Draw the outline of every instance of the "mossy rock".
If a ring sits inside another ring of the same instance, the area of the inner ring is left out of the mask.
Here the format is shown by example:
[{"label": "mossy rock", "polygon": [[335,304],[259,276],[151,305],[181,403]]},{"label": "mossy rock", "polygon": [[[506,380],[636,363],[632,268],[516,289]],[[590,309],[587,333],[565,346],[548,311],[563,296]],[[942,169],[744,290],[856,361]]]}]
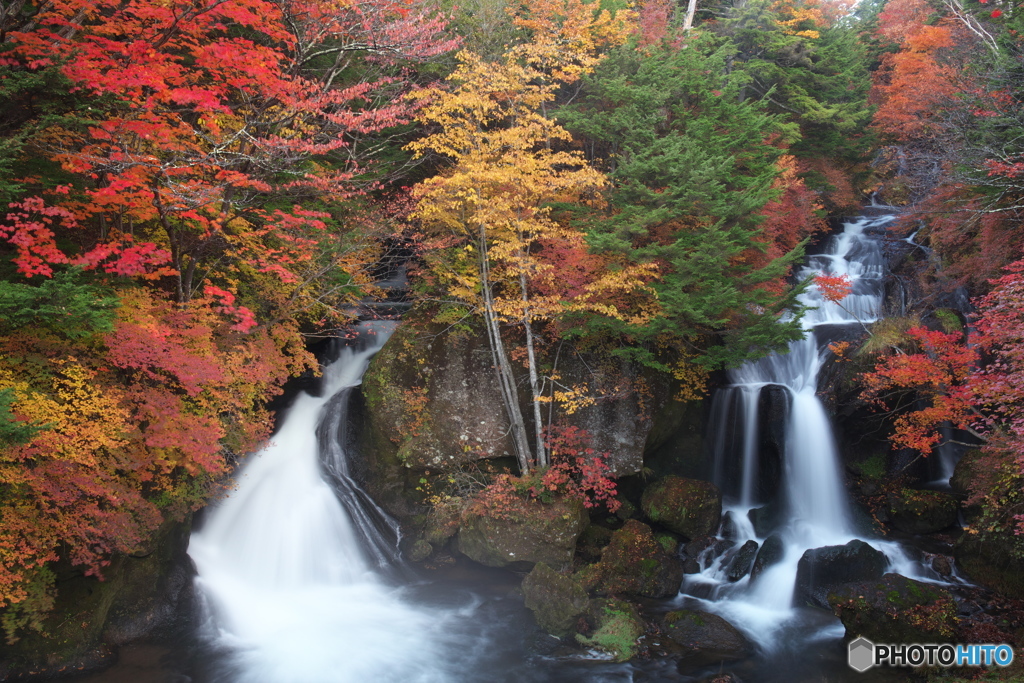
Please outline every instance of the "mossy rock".
[{"label": "mossy rock", "polygon": [[678,646],[684,659],[691,665],[705,665],[717,662],[732,661],[746,658],[754,654],[755,649],[752,643],[733,625],[718,615],[696,610],[680,610],[667,613],[662,621],[662,631]]},{"label": "mossy rock", "polygon": [[590,601],[579,577],[555,571],[542,562],[535,565],[532,571],[523,580],[522,586],[526,607],[532,611],[539,626],[549,633],[560,638],[571,634],[580,618],[587,613]]},{"label": "mossy rock", "polygon": [[624,662],[636,656],[639,648],[637,640],[646,632],[646,625],[634,606],[623,600],[592,601],[591,611],[597,623],[597,628],[591,636],[576,635],[577,641],[585,646],[595,648],[611,655],[616,662]]},{"label": "mossy rock", "polygon": [[980,534],[964,533],[953,546],[953,554],[957,565],[971,580],[1012,598],[1024,599],[1024,560],[1021,556],[1021,538],[1010,533],[994,533]]},{"label": "mossy rock", "polygon": [[879,580],[847,584],[829,594],[828,601],[835,615],[839,617],[845,627],[848,639],[863,636],[876,642],[891,643],[924,643],[949,642],[955,634],[957,611],[954,600],[948,592],[932,585],[912,580],[897,574],[886,574]]},{"label": "mossy rock", "polygon": [[600,573],[600,589],[607,594],[657,598],[676,596],[683,577],[682,565],[678,557],[667,552],[662,544],[656,539],[648,526],[635,520],[629,520],[623,527],[613,533],[609,543],[603,551],[598,565]]},{"label": "mossy rock", "polygon": [[0,637],[0,680],[40,680],[106,668],[116,661],[116,647],[149,637],[170,638],[194,630],[192,594],[194,571],[186,553],[190,526],[189,521],[164,524],[145,550],[134,556],[117,555],[104,570],[104,580],[86,576],[63,561],[54,566],[57,578],[55,605],[43,623],[44,633],[26,632],[16,643],[7,643]]},{"label": "mossy rock", "polygon": [[641,506],[647,518],[688,539],[692,539],[712,534],[716,531],[721,521],[722,511],[722,495],[718,488],[710,482],[673,476],[668,476],[654,483],[645,490],[641,499]]},{"label": "mossy rock", "polygon": [[414,542],[411,546],[407,554],[408,559],[412,562],[423,562],[429,559],[434,554],[434,548],[428,541],[420,539]]},{"label": "mossy rock", "polygon": [[369,428],[387,438],[375,438],[373,446],[380,451],[366,454],[372,458],[396,459],[406,467],[432,471],[454,470],[478,459],[508,456],[513,450],[499,391],[494,381],[493,358],[484,336],[475,334],[452,334],[445,327],[420,320],[401,325],[372,360],[362,382]]},{"label": "mossy rock", "polygon": [[[507,415],[496,379],[491,350],[483,328],[460,329],[430,320],[425,313],[412,312],[372,360],[362,382],[369,436],[364,439],[381,453],[366,453],[368,457],[398,462],[417,471],[453,472],[478,460],[507,458],[514,454]],[[612,475],[618,477],[639,473],[643,466],[643,451],[653,424],[652,413],[670,400],[667,380],[609,353],[561,354],[557,371],[564,385],[589,386],[596,394],[616,386],[626,390],[615,392],[616,398],[582,406],[570,418],[570,423],[584,431],[586,446],[603,455]],[[521,409],[528,415],[529,390],[520,393]],[[520,369],[521,379],[526,380],[525,370]]]},{"label": "mossy rock", "polygon": [[583,503],[574,499],[562,499],[547,504],[536,500],[519,501],[509,510],[497,513],[472,505],[462,513],[459,532],[456,537],[456,547],[463,555],[486,566],[497,567],[530,568],[539,561],[559,570],[566,569],[571,565],[578,537],[590,522]]},{"label": "mossy rock", "polygon": [[956,497],[948,493],[933,491],[922,491],[905,488],[897,492],[890,493],[887,498],[887,512],[892,525],[903,532],[914,534],[927,534],[937,532],[956,524],[958,505]]}]

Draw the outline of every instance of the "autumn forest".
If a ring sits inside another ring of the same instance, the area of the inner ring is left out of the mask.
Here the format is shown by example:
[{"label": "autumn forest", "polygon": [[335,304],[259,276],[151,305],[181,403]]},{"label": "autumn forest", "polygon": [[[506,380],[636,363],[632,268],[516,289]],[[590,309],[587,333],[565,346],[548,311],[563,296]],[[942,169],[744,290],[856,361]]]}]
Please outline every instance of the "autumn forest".
[{"label": "autumn forest", "polygon": [[[272,433],[272,403],[291,378],[317,374],[315,353],[388,291],[378,286],[396,259],[408,270],[406,328],[482,341],[510,446],[503,467],[456,474],[408,461],[421,505],[443,508],[457,498],[492,511],[562,495],[615,514],[628,487],[615,479],[638,473],[602,456],[573,415],[628,392],[654,403],[659,382],[671,387],[670,402],[700,404],[732,369],[804,337],[802,293],[815,289],[840,307],[853,288],[847,276],[796,277],[806,253],[866,204],[883,205],[898,213],[887,229],[901,305],[829,347],[850,401],[879,418],[891,449],[909,460],[927,459],[948,441],[971,447],[976,464],[962,503],[976,512],[970,533],[1005,544],[1007,564],[1024,563],[1024,187],[1024,10],[1009,0],[619,0],[2,0],[0,11],[0,616],[8,645],[55,637],[64,576],[103,580],[120,557],[135,556],[231,486],[231,473]],[[620,382],[562,372],[569,350],[631,369]],[[429,391],[414,382],[403,390],[397,431],[421,429]]]}]

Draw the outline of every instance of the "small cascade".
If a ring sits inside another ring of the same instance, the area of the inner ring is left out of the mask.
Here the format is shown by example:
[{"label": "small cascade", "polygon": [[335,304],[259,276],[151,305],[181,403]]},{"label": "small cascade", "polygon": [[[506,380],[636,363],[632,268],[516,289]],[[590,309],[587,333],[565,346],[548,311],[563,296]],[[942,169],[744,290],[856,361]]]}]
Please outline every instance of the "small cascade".
[{"label": "small cascade", "polygon": [[357,344],[342,349],[336,361],[324,368],[322,396],[298,395],[268,446],[251,456],[237,475],[237,487],[211,510],[201,530],[192,534],[189,551],[198,569],[197,583],[206,605],[206,638],[223,670],[216,672],[215,680],[255,683],[340,683],[373,681],[409,681],[429,683],[451,680],[437,626],[449,616],[441,611],[411,606],[374,570],[395,560],[397,527],[352,481],[348,473],[344,430],[349,392],[359,384],[370,359],[393,329],[394,322],[364,323]]},{"label": "small cascade", "polygon": [[[815,286],[802,295],[802,303],[815,308],[803,318],[807,338],[792,343],[788,353],[768,356],[729,372],[730,385],[718,390],[713,400],[710,427],[716,482],[722,488],[734,538],[740,544],[752,538],[762,544],[769,532],[780,535],[783,549],[782,558],[752,581],[749,576],[729,583],[726,573],[731,554],[704,560],[702,572],[686,578],[680,600],[701,600],[703,608],[723,614],[769,651],[777,648],[799,620],[793,604],[797,564],[807,549],[845,544],[859,536],[844,485],[837,448],[828,416],[816,394],[819,371],[828,356],[826,326],[862,325],[878,320],[883,296],[884,263],[877,234],[894,216],[876,215],[849,221],[822,254],[812,255],[798,277],[805,278],[818,273],[849,276],[854,289],[839,305],[825,300]],[[758,423],[767,403],[777,422],[785,424],[781,432],[781,482],[774,487],[759,484],[766,461],[763,433],[771,427]],[[890,559],[890,570],[926,580],[895,542],[868,541]],[[770,513],[771,525],[760,529],[751,521],[761,512]],[[812,634],[829,625],[818,623],[809,629]]]}]

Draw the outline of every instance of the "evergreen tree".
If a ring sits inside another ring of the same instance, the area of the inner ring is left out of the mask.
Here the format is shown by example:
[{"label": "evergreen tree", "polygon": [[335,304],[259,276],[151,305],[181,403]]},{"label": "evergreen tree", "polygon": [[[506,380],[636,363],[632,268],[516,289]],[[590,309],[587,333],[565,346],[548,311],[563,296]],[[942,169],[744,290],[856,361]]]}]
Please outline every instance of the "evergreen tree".
[{"label": "evergreen tree", "polygon": [[662,271],[656,285],[662,313],[641,327],[611,320],[597,323],[638,341],[629,351],[648,362],[657,364],[650,343],[667,335],[683,345],[705,366],[734,365],[801,337],[794,289],[780,295],[771,292],[802,252],[800,248],[766,264],[758,257],[765,249],[759,212],[776,194],[772,187],[784,146],[798,137],[797,127],[765,111],[764,101],[742,96],[751,80],[742,72],[726,68],[734,53],[730,46],[716,46],[712,37],[702,36],[680,51],[667,46],[648,49],[645,55],[626,48],[604,62],[590,80],[584,102],[560,112],[566,127],[587,139],[591,150],[602,156],[614,183],[609,214],[591,216],[590,242],[596,250],[627,254],[634,261],[656,263]]}]

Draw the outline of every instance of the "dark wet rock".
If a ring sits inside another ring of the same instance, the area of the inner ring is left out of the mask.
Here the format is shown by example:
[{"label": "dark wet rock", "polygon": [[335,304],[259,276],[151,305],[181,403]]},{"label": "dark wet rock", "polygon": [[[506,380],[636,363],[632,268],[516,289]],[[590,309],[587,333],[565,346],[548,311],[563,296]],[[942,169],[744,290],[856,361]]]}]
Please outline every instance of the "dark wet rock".
[{"label": "dark wet rock", "polygon": [[776,501],[764,506],[751,509],[748,513],[748,518],[752,524],[755,532],[757,536],[763,537],[768,535],[778,528],[784,520],[785,509],[781,502]]},{"label": "dark wet rock", "polygon": [[935,555],[931,561],[931,566],[933,570],[940,575],[946,577],[952,576],[953,567],[951,558],[943,555]]},{"label": "dark wet rock", "polygon": [[889,516],[884,509],[879,509],[875,516],[868,510],[858,504],[853,504],[850,510],[852,518],[852,524],[855,531],[858,535],[865,536],[872,538],[882,538],[885,534],[880,522],[889,522]]},{"label": "dark wet rock", "polygon": [[683,569],[678,557],[667,552],[655,538],[648,526],[635,520],[631,520],[613,534],[609,543],[602,553],[601,560],[598,564],[600,575],[600,589],[606,594],[659,598],[676,595],[682,581]]},{"label": "dark wet rock", "polygon": [[968,505],[966,501],[971,496],[970,483],[978,479],[981,466],[980,462],[981,454],[980,450],[974,449],[966,452],[955,466],[953,476],[949,479],[949,484],[952,491],[962,502],[962,510],[965,522],[971,524],[977,521],[982,516],[982,508],[979,504]]},{"label": "dark wet rock", "polygon": [[640,512],[635,505],[623,496],[619,495],[615,498],[619,505],[619,506],[615,513],[615,517],[623,522],[629,519],[640,518]]},{"label": "dark wet rock", "polygon": [[731,582],[737,582],[746,576],[751,570],[756,557],[758,553],[759,545],[755,540],[748,540],[740,547],[733,557],[726,573],[727,579]]},{"label": "dark wet rock", "polygon": [[754,494],[758,500],[775,500],[779,493],[782,477],[786,438],[792,401],[789,391],[784,387],[777,385],[767,385],[761,389],[758,402],[758,419],[760,439],[757,449],[757,475]]},{"label": "dark wet rock", "polygon": [[739,540],[739,529],[732,511],[728,511],[723,514],[721,526],[720,535],[723,539],[735,542]]},{"label": "dark wet rock", "polygon": [[754,647],[740,631],[722,617],[706,612],[695,610],[680,610],[667,613],[661,623],[662,631],[680,648],[683,658],[691,665],[704,665],[724,661],[733,661],[751,656],[754,652]]},{"label": "dark wet rock", "polygon": [[644,491],[641,501],[641,506],[647,518],[689,539],[712,534],[718,529],[721,519],[722,498],[719,489],[709,482],[672,476],[668,476],[654,483]]},{"label": "dark wet rock", "polygon": [[868,479],[860,483],[859,490],[862,495],[870,497],[878,495],[881,491],[880,485],[878,481],[874,479]]},{"label": "dark wet rock", "polygon": [[743,681],[735,674],[728,672],[724,672],[707,677],[700,680],[699,683],[743,683]]},{"label": "dark wet rock", "polygon": [[577,542],[576,550],[580,557],[591,562],[598,561],[604,548],[607,546],[611,539],[613,532],[608,528],[595,524],[590,524],[580,536]]},{"label": "dark wet rock", "polygon": [[414,542],[408,552],[408,559],[413,562],[423,562],[430,558],[434,550],[432,545],[428,542],[422,539]]},{"label": "dark wet rock", "polygon": [[967,577],[981,585],[999,592],[1008,597],[1024,599],[1024,562],[1020,558],[1021,538],[1010,533],[996,533],[974,534],[965,533],[954,543],[953,552],[957,567],[965,573]]},{"label": "dark wet rock", "polygon": [[578,577],[567,574],[556,572],[544,563],[538,563],[522,582],[522,589],[526,607],[532,611],[539,626],[549,633],[560,638],[572,634],[579,619],[587,613],[590,602],[587,593]]},{"label": "dark wet rock", "polygon": [[505,415],[501,408],[501,397],[494,381],[493,360],[485,337],[481,334],[452,335],[437,327],[406,324],[399,327],[371,362],[362,383],[370,426],[386,434],[385,438],[375,440],[374,449],[362,449],[371,458],[393,458],[406,467],[435,470],[452,469],[482,458],[509,456],[514,452]]},{"label": "dark wet rock", "polygon": [[844,584],[879,579],[883,576],[888,563],[884,554],[862,541],[854,540],[842,546],[829,546],[807,550],[800,559],[797,570],[795,598],[796,604],[809,604],[828,609],[828,594]]},{"label": "dark wet rock", "polygon": [[[195,570],[186,553],[190,530],[190,518],[182,522],[166,523],[135,555],[115,555],[104,569],[104,581],[85,575],[64,560],[50,565],[57,577],[54,608],[42,618],[42,632],[26,629],[17,631],[17,642],[0,641],[0,681],[41,680],[79,675],[104,669],[117,661],[117,646],[146,639],[174,639],[193,633],[197,626],[195,616],[198,610],[194,587]],[[4,617],[18,617],[11,612]]]},{"label": "dark wet rock", "polygon": [[980,465],[981,451],[977,449],[967,450],[955,466],[953,474],[949,481],[949,485],[952,492],[960,497],[965,498],[970,495],[970,485],[972,481],[976,480],[980,472]]},{"label": "dark wet rock", "polygon": [[757,553],[751,572],[751,580],[755,580],[760,574],[768,568],[777,563],[784,557],[785,550],[781,535],[773,533],[766,538]]},{"label": "dark wet rock", "polygon": [[646,625],[634,606],[626,602],[618,600],[595,600],[591,602],[590,613],[597,626],[592,635],[588,636],[577,634],[576,638],[583,646],[596,648],[611,655],[616,662],[623,662],[635,657],[639,648],[637,641],[646,632]]},{"label": "dark wet rock", "polygon": [[700,400],[675,400],[679,393],[679,387],[674,380],[666,399],[654,413],[652,428],[648,435],[643,462],[644,469],[649,468],[658,476],[671,475],[694,478],[704,478],[710,475],[704,444],[705,404]]},{"label": "dark wet rock", "polygon": [[534,501],[519,501],[516,509],[497,514],[478,506],[472,506],[463,512],[456,542],[458,551],[476,562],[493,567],[530,567],[537,562],[543,562],[558,570],[565,569],[571,565],[577,540],[589,522],[584,506],[579,500],[564,499],[549,503]]},{"label": "dark wet rock", "polygon": [[935,491],[922,491],[910,489],[903,489],[898,492],[890,493],[887,498],[887,509],[890,522],[896,529],[913,534],[927,534],[937,532],[956,524],[957,512],[957,499],[951,494]]},{"label": "dark wet rock", "polygon": [[438,548],[444,546],[458,532],[461,521],[461,499],[455,499],[447,503],[440,503],[432,506],[428,514],[423,516],[424,520],[421,536],[423,540]]},{"label": "dark wet rock", "polygon": [[733,542],[711,536],[704,536],[691,541],[683,547],[684,572],[688,574],[699,573],[703,567],[709,566],[714,560],[734,546]]},{"label": "dark wet rock", "polygon": [[828,601],[833,611],[844,624],[848,638],[863,636],[875,642],[888,643],[947,643],[955,635],[957,607],[950,593],[933,585],[915,581],[897,574],[885,574],[881,579],[847,584],[831,592]]}]

